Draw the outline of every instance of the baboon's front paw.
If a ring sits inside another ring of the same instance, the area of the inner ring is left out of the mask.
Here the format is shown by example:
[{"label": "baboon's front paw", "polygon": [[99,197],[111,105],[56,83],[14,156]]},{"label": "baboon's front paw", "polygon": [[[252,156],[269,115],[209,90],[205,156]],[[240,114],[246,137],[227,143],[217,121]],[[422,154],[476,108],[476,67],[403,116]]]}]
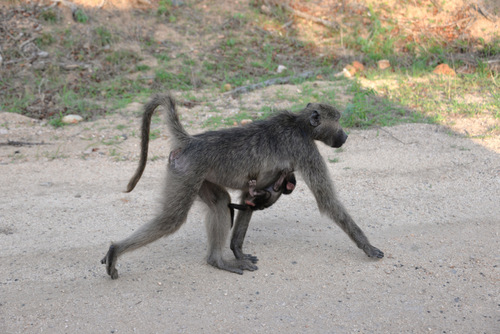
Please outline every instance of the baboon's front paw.
[{"label": "baboon's front paw", "polygon": [[109,276],[113,279],[117,279],[118,277],[118,272],[115,267],[116,261],[115,249],[113,245],[111,245],[105,257],[101,260],[101,264],[105,264],[106,266],[106,271]]},{"label": "baboon's front paw", "polygon": [[119,277],[118,272],[115,267],[110,270],[108,270],[108,274],[110,275],[111,279],[115,280],[116,279]]},{"label": "baboon's front paw", "polygon": [[253,264],[251,260],[236,260],[238,261],[237,264],[239,268],[243,270],[254,271],[258,269],[258,267],[257,266]]},{"label": "baboon's front paw", "polygon": [[257,257],[250,254],[243,254],[243,255],[242,259],[251,261],[254,264],[258,262],[258,258]]},{"label": "baboon's front paw", "polygon": [[384,253],[376,247],[369,245],[364,248],[364,251],[369,257],[374,258],[382,258],[384,257]]},{"label": "baboon's front paw", "polygon": [[239,260],[248,260],[255,264],[256,263],[258,262],[258,258],[257,257],[252,255],[253,254],[246,254],[242,251],[241,247],[234,247],[232,248],[236,259]]}]

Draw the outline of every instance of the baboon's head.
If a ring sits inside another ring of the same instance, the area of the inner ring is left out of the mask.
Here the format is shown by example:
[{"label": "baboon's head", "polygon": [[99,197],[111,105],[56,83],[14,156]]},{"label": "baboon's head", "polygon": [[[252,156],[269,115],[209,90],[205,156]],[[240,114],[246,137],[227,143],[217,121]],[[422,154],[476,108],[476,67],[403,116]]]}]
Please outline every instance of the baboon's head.
[{"label": "baboon's head", "polygon": [[288,174],[283,183],[283,188],[282,192],[286,195],[291,194],[295,187],[297,182],[296,181],[295,175],[293,173],[289,173],[291,174]]},{"label": "baboon's head", "polygon": [[309,118],[309,123],[311,127],[313,127],[312,133],[314,139],[324,142],[327,145],[336,148],[341,147],[346,141],[348,136],[340,126],[339,121],[341,114],[338,110],[331,106],[325,104],[309,103],[306,108],[305,111]]}]

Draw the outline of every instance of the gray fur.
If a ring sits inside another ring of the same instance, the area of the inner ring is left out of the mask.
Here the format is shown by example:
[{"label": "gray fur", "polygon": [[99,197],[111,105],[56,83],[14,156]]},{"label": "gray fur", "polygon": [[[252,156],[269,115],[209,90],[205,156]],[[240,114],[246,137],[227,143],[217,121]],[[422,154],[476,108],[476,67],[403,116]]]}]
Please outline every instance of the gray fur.
[{"label": "gray fur", "polygon": [[256,270],[256,257],[242,252],[242,245],[253,210],[239,211],[230,245],[237,259],[229,261],[221,257],[231,227],[231,219],[229,207],[230,197],[226,188],[242,190],[242,205],[249,192],[249,180],[257,180],[256,189],[263,189],[275,181],[284,170],[298,171],[314,195],[320,212],[334,220],[369,257],[383,258],[383,253],[371,245],[362,231],[356,224],[336,197],[327,167],[316,146],[315,139],[333,147],[340,147],[348,137],[338,123],[341,114],[331,106],[323,104],[308,104],[306,108],[296,114],[284,111],[266,120],[253,122],[245,126],[206,132],[196,135],[186,133],[179,120],[174,101],[170,95],[155,95],[145,106],[142,125],[141,155],[138,168],[128,184],[127,191],[133,190],[146,166],[151,116],[159,105],[164,107],[172,141],[172,152],[169,159],[162,211],[153,219],[124,240],[112,244],[107,254],[101,262],[106,265],[107,273],[115,280],[118,276],[116,263],[119,256],[177,231],[186,220],[190,208],[197,197],[205,203],[208,209],[206,224],[209,244],[208,263],[218,268],[241,274],[245,270]]}]

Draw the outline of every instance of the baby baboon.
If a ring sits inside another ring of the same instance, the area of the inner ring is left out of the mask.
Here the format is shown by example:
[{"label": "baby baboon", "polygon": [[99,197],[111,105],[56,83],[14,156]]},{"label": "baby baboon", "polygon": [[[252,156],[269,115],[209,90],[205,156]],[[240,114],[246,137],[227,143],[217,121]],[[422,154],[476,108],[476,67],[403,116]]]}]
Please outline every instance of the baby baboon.
[{"label": "baby baboon", "polygon": [[234,210],[262,210],[271,206],[277,201],[282,194],[288,195],[292,193],[296,185],[296,180],[295,175],[291,172],[282,171],[278,179],[274,182],[260,190],[256,189],[257,182],[255,179],[251,179],[248,183],[248,191],[243,204],[238,204],[232,203],[228,204],[231,214],[231,227],[233,227],[234,217]]},{"label": "baby baboon", "polygon": [[275,203],[279,198],[283,194],[287,195],[292,193],[296,185],[296,179],[293,172],[282,171],[279,179],[262,189],[256,189],[257,183],[256,179],[251,179],[248,183],[248,194],[245,199],[245,205],[230,203],[229,207],[234,209],[243,210],[251,209],[252,210],[262,210],[269,207]]},{"label": "baby baboon", "polygon": [[208,243],[208,263],[218,268],[241,274],[245,270],[256,271],[256,258],[242,253],[241,247],[253,210],[239,211],[231,243],[231,247],[236,256],[235,260],[225,260],[222,256],[231,223],[229,205],[230,197],[226,188],[243,190],[241,205],[248,194],[248,174],[256,180],[256,189],[262,189],[276,180],[284,169],[298,171],[314,195],[320,211],[334,220],[369,257],[382,258],[383,254],[379,249],[371,245],[362,230],[358,227],[337,198],[325,163],[317,148],[315,139],[333,147],[341,147],[348,137],[339,124],[340,113],[332,106],[314,103],[297,113],[284,111],[266,120],[258,121],[243,126],[191,135],[186,132],[179,121],[174,101],[170,95],[156,95],[146,104],[142,124],[141,152],[139,165],[128,185],[127,191],[133,190],[145,168],[147,157],[151,117],[158,106],[164,106],[171,135],[173,152],[170,156],[162,209],[158,215],[127,238],[112,244],[101,262],[106,265],[107,273],[115,280],[118,276],[116,265],[118,257],[124,253],[136,249],[177,231],[186,220],[189,211],[197,196],[205,203],[208,209],[206,220]]}]

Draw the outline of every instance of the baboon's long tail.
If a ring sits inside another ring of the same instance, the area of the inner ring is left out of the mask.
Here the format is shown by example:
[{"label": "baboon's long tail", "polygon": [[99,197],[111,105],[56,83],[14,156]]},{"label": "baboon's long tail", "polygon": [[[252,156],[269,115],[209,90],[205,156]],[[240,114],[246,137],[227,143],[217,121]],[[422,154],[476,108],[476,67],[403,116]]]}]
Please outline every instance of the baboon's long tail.
[{"label": "baboon's long tail", "polygon": [[157,96],[162,106],[164,106],[166,115],[166,123],[170,133],[171,137],[171,149],[184,148],[193,138],[190,134],[186,132],[180,121],[177,113],[175,100],[169,95],[164,95],[160,96]]},{"label": "baboon's long tail", "polygon": [[149,143],[150,127],[152,116],[157,107],[161,105],[166,109],[167,120],[167,124],[174,141],[172,145],[175,148],[182,147],[192,138],[184,129],[179,120],[176,110],[175,101],[169,94],[163,95],[157,94],[144,106],[144,110],[142,122],[141,139],[141,149],[139,165],[133,176],[128,183],[126,192],[132,191],[143,174],[147,161]]}]

